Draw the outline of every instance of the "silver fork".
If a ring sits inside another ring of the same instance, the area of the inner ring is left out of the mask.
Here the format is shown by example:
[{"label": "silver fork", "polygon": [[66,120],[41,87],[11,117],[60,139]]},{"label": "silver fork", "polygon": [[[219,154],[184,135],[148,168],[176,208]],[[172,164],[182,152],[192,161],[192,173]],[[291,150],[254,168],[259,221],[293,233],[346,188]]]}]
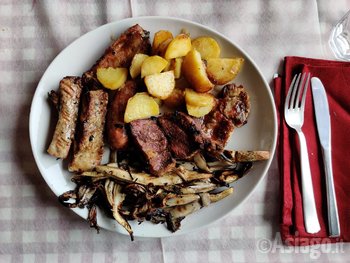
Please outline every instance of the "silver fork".
[{"label": "silver fork", "polygon": [[309,85],[310,77],[310,72],[307,76],[306,82],[305,80],[306,73],[302,74],[295,75],[290,86],[285,102],[284,113],[286,123],[297,132],[299,138],[300,148],[301,177],[302,185],[302,196],[304,220],[306,232],[311,233],[316,233],[320,231],[320,226],[317,214],[314,196],[311,174],[306,140],[301,128],[302,128],[304,121],[304,113],[307,90]]}]

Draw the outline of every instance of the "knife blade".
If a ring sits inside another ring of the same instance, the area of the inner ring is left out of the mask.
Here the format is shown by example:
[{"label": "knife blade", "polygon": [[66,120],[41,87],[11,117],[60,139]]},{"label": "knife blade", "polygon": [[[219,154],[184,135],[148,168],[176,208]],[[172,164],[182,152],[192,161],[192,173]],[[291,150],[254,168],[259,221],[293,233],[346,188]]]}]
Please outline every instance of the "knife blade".
[{"label": "knife blade", "polygon": [[322,153],[325,172],[326,179],[327,201],[329,236],[334,237],[340,236],[340,228],[337,204],[336,196],[335,192],[333,174],[331,152],[331,125],[329,108],[327,96],[325,89],[320,79],[314,76],[311,80],[311,84],[316,120],[317,128],[319,139],[322,149]]}]

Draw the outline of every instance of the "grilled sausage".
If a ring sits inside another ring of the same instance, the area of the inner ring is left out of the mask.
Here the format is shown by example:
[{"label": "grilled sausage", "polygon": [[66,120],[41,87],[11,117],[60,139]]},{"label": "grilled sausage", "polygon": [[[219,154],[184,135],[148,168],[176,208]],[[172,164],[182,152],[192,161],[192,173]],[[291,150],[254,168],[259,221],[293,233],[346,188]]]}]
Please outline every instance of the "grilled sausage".
[{"label": "grilled sausage", "polygon": [[106,121],[106,130],[107,140],[111,148],[117,150],[121,150],[125,149],[128,145],[128,135],[126,131],[124,120],[124,115],[127,103],[130,98],[136,94],[137,87],[135,81],[130,80],[125,83],[123,87],[120,88],[115,94],[113,98],[110,102]]},{"label": "grilled sausage", "polygon": [[106,50],[102,57],[94,64],[92,68],[83,74],[83,82],[85,86],[90,87],[96,85],[100,85],[96,77],[96,72],[97,68],[120,67],[129,67],[133,58],[135,54],[140,53],[149,53],[150,47],[149,32],[145,30],[137,24],[128,29],[109,47]]}]

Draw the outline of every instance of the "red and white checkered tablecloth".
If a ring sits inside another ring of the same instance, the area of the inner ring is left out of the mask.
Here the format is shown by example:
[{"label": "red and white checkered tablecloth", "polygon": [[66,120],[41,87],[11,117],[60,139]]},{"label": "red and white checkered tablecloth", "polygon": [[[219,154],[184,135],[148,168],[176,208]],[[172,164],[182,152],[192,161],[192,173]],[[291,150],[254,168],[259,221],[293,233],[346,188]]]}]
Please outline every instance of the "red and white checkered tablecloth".
[{"label": "red and white checkered tablecloth", "polygon": [[[180,17],[204,24],[222,33],[244,48],[262,70],[266,79],[270,82],[273,74],[279,69],[282,58],[287,55],[295,55],[324,58],[331,56],[326,42],[331,27],[350,7],[350,2],[346,0],[332,1],[275,0],[271,1],[257,0],[216,1],[212,0],[167,0],[161,1],[149,0],[91,1],[45,0],[22,1],[2,0],[0,4],[0,210],[0,262],[167,262],[301,262],[316,259],[320,262],[346,262],[350,247],[346,244],[335,244],[326,249],[318,247],[314,250],[288,249],[282,246],[279,235],[279,177],[276,160],[272,165],[265,179],[250,198],[227,217],[206,228],[187,235],[157,239],[139,239],[131,243],[129,237],[103,230],[98,234],[87,226],[84,220],[58,203],[57,199],[43,180],[35,164],[29,143],[28,124],[30,104],[38,82],[48,65],[61,50],[81,35],[106,23],[129,17],[156,15]],[[265,252],[266,244],[272,247]]]}]

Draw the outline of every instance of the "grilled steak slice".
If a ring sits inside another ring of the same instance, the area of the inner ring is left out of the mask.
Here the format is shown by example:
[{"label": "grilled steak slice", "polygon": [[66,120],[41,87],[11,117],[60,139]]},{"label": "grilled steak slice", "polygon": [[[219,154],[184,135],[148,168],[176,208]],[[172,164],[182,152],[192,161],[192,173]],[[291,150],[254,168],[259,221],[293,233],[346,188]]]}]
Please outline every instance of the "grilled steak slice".
[{"label": "grilled steak slice", "polygon": [[72,172],[78,172],[90,170],[101,163],[103,152],[103,135],[106,112],[107,110],[108,96],[107,92],[100,90],[92,90],[83,95],[81,112],[79,117],[78,138],[74,153],[73,159],[69,165],[68,169]]},{"label": "grilled steak slice", "polygon": [[124,121],[124,115],[127,103],[130,98],[135,95],[137,88],[135,81],[127,81],[124,86],[117,90],[113,98],[109,104],[109,109],[107,114],[106,123],[106,130],[107,140],[111,148],[117,150],[123,150],[127,148],[129,140]]},{"label": "grilled steak slice", "polygon": [[209,143],[206,146],[206,150],[210,153],[217,153],[223,151],[235,127],[239,127],[245,124],[250,111],[250,102],[249,97],[243,86],[237,86],[234,84],[229,84],[223,87],[220,97],[216,106],[209,114],[205,116],[204,121],[202,126],[205,133],[210,139]]},{"label": "grilled steak slice", "polygon": [[149,53],[150,47],[149,32],[145,30],[137,24],[128,29],[113,43],[106,50],[103,56],[94,64],[92,68],[83,74],[83,83],[90,87],[94,84],[96,85],[100,85],[96,77],[96,72],[97,68],[120,67],[129,67],[133,58],[135,54],[140,53]]},{"label": "grilled steak slice", "polygon": [[249,114],[250,110],[250,102],[249,97],[242,85],[238,86],[234,84],[229,84],[224,86],[222,92],[222,97],[219,102],[219,110],[224,116],[232,121],[235,127],[241,127],[247,122],[247,118]]},{"label": "grilled steak slice", "polygon": [[67,157],[73,140],[76,127],[76,123],[78,115],[79,106],[79,102],[82,90],[81,80],[80,77],[65,77],[60,81],[59,88],[59,94],[51,93],[50,97],[58,110],[59,110],[58,122],[57,122],[53,138],[48,148],[47,152],[54,157],[63,159]]},{"label": "grilled steak slice", "polygon": [[175,166],[175,162],[171,155],[170,151],[168,149],[168,142],[164,134],[157,124],[155,120],[151,119],[142,119],[130,122],[130,127],[131,133],[137,145],[143,154],[149,165],[149,169],[152,174],[157,175],[161,175],[171,170]]},{"label": "grilled steak slice", "polygon": [[181,113],[166,113],[158,118],[158,123],[161,128],[166,136],[167,137],[172,155],[176,159],[188,159],[192,157],[199,149],[199,143],[197,143],[195,138],[200,136],[195,123],[191,118],[191,117]]},{"label": "grilled steak slice", "polygon": [[208,137],[203,133],[202,128],[202,119],[198,118],[192,117],[182,112],[174,112],[172,117],[174,121],[175,122],[186,132],[195,143],[197,143],[199,148],[203,148],[208,142]]}]

